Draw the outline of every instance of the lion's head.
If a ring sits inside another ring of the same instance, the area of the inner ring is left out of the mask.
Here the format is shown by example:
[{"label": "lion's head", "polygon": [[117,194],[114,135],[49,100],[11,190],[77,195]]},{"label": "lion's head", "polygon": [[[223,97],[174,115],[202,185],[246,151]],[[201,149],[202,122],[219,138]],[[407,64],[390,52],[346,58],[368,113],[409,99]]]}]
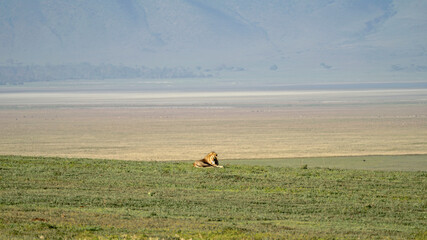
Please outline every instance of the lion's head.
[{"label": "lion's head", "polygon": [[218,154],[213,151],[211,152],[210,153],[206,155],[205,160],[209,162],[210,164],[214,165],[218,165],[218,161],[217,158]]}]

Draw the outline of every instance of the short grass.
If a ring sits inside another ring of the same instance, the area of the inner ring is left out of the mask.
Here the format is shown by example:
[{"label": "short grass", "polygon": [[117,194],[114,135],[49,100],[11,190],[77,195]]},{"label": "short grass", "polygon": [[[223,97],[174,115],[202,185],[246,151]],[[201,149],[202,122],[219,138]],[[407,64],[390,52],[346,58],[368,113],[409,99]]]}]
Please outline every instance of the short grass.
[{"label": "short grass", "polygon": [[279,167],[299,167],[306,165],[309,167],[332,168],[347,169],[370,170],[402,171],[427,171],[427,154],[418,154],[414,155],[394,155],[354,156],[323,157],[288,158],[262,159],[241,159],[221,161],[221,163],[225,163],[243,165],[272,166]]},{"label": "short grass", "polygon": [[98,239],[102,238],[143,239],[153,238],[166,239],[350,239],[427,239],[427,171],[378,171],[319,168],[283,167],[238,165],[231,162],[223,169],[195,169],[187,162],[138,162],[109,160],[46,158],[38,157],[0,156],[0,239]]}]

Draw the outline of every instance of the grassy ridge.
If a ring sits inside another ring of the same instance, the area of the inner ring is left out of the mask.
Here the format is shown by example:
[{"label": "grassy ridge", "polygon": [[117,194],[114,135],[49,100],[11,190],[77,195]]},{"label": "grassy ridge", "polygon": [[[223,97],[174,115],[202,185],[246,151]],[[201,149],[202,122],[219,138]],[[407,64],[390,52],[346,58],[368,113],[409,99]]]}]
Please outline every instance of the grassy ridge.
[{"label": "grassy ridge", "polygon": [[14,238],[147,238],[152,237],[185,239],[295,238],[299,239],[314,238],[421,238],[427,238],[426,218],[427,204],[427,172],[344,170],[315,168],[311,169],[259,166],[230,165],[223,169],[193,169],[190,163],[152,162],[138,162],[103,160],[0,156],[0,236],[5,239]]},{"label": "grassy ridge", "polygon": [[291,158],[282,159],[278,158],[274,159],[249,159],[251,160],[243,159],[221,161],[221,163],[227,163],[243,165],[271,166],[280,167],[299,167],[306,164],[311,167],[331,168],[348,169],[371,170],[403,171],[427,171],[427,154],[415,154],[411,155],[389,155],[391,156],[383,155],[359,156],[348,156],[326,157],[313,157]]}]

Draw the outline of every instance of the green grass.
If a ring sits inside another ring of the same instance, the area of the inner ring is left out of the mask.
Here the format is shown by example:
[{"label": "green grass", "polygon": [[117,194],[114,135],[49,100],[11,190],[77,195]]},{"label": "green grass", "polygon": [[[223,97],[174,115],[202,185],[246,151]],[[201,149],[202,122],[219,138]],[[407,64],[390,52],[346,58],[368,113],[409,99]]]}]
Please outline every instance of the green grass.
[{"label": "green grass", "polygon": [[281,167],[299,167],[306,165],[310,167],[333,168],[346,169],[373,170],[400,171],[427,171],[427,154],[419,154],[417,155],[394,155],[388,156],[384,155],[372,156],[353,156],[331,157],[313,157],[299,158],[277,159],[259,159],[241,160],[243,159],[222,161],[220,163],[226,163],[244,165],[270,166]]},{"label": "green grass", "polygon": [[115,238],[216,239],[374,239],[427,239],[427,172],[347,170],[308,167],[308,169],[283,167],[238,165],[231,162],[223,169],[194,169],[189,162],[139,162],[107,160],[46,158],[39,157],[0,156],[0,239],[55,239],[62,238],[85,239]]}]

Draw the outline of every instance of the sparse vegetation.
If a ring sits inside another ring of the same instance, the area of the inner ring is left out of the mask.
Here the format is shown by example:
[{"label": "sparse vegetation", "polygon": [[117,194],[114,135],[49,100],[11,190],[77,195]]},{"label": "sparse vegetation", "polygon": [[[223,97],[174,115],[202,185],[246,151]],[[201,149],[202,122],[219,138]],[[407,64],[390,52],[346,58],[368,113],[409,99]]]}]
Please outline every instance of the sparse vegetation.
[{"label": "sparse vegetation", "polygon": [[291,167],[298,168],[296,167],[307,168],[330,168],[366,170],[407,171],[427,171],[427,154],[419,154],[417,155],[393,155],[389,156],[385,155],[361,156],[349,156],[327,157],[286,158],[286,159],[281,158],[269,159],[241,159],[220,161],[222,163],[229,163],[241,165],[273,166],[276,167]]},{"label": "sparse vegetation", "polygon": [[[109,100],[109,96],[99,95],[100,104],[96,105],[95,95],[89,94],[85,100],[81,95],[66,95],[65,99],[49,98],[34,98],[31,103],[22,102],[18,99],[0,99],[0,132],[4,136],[0,140],[0,155],[11,155],[81,157],[132,160],[197,160],[212,149],[218,152],[221,159],[278,158],[336,156],[385,155],[426,154],[427,115],[421,113],[426,108],[427,104],[399,105],[371,105],[341,106],[330,104],[319,106],[302,105],[292,106],[281,105],[274,107],[253,105],[253,103],[240,103],[246,98],[195,98],[189,102],[198,101],[200,105],[192,106],[187,105],[188,98],[156,100],[138,99],[134,101],[125,97],[130,94],[125,92],[123,101],[119,99]],[[1,108],[8,103],[20,105],[12,109]],[[224,104],[220,103],[206,106],[204,102],[231,101]],[[41,108],[27,105],[44,101]],[[286,97],[271,100],[284,101],[290,101]],[[169,105],[173,100],[178,107]],[[75,105],[68,105],[75,98]],[[252,101],[265,101],[260,98]],[[59,105],[48,105],[54,103]]]},{"label": "sparse vegetation", "polygon": [[427,205],[427,173],[423,171],[408,172],[392,171],[345,170],[311,167],[307,169],[283,167],[234,165],[231,161],[224,169],[194,169],[189,162],[136,162],[112,160],[71,159],[34,157],[0,156],[0,238],[6,239],[111,238],[142,239],[152,237],[170,239],[284,239],[373,239],[377,238],[404,239],[425,239],[427,232],[425,224]]}]

